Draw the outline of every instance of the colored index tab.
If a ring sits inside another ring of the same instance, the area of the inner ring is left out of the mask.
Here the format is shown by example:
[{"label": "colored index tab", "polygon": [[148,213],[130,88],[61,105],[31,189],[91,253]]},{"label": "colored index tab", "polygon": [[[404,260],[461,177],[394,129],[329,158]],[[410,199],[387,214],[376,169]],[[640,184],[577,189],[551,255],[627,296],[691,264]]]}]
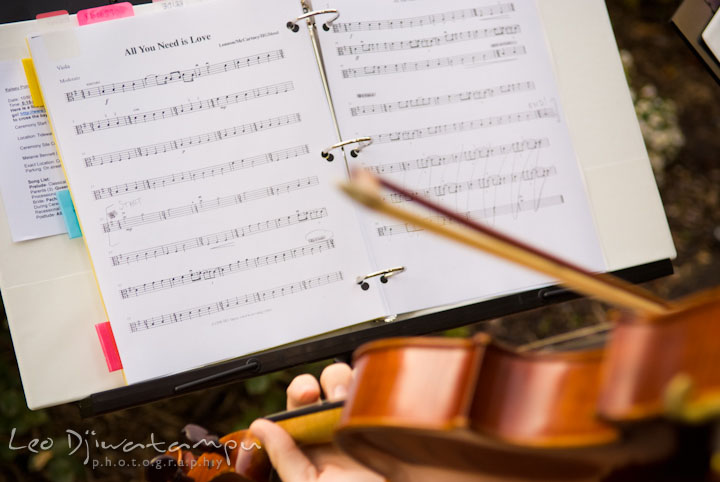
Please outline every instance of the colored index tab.
[{"label": "colored index tab", "polygon": [[100,344],[105,357],[108,369],[111,372],[117,371],[123,368],[110,322],[105,322],[94,325],[100,342]]},{"label": "colored index tab", "polygon": [[43,107],[44,103],[37,78],[32,58],[22,58],[22,63],[27,80],[33,104],[36,107]]},{"label": "colored index tab", "polygon": [[134,16],[134,11],[131,3],[127,2],[123,2],[99,7],[82,10],[78,11],[77,16],[78,25],[81,26],[122,18]]},{"label": "colored index tab", "polygon": [[71,197],[68,189],[57,191],[56,194],[70,239],[82,237],[82,233]]},{"label": "colored index tab", "polygon": [[41,19],[58,16],[64,15],[68,15],[68,11],[64,10],[57,10],[55,11],[40,13],[36,15],[36,19]]}]

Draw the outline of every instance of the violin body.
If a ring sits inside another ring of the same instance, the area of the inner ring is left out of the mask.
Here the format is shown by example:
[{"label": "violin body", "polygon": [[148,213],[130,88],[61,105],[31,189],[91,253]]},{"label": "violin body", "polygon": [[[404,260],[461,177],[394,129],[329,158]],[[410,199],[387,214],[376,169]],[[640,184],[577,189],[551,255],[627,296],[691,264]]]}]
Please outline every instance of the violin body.
[{"label": "violin body", "polygon": [[354,363],[356,375],[334,439],[342,449],[365,465],[392,479],[401,479],[402,464],[389,464],[377,454],[389,455],[406,464],[432,466],[506,480],[586,480],[596,478],[614,468],[631,463],[644,464],[659,460],[672,451],[672,435],[666,426],[653,425],[629,435],[598,419],[596,410],[605,352],[601,350],[552,353],[518,353],[492,342],[488,336],[480,335],[470,340],[439,338],[390,339],[370,343],[357,350]]},{"label": "violin body", "polygon": [[[602,349],[555,352],[517,353],[481,335],[471,340],[425,339],[399,339],[374,342],[360,348],[355,355],[356,378],[336,436],[341,448],[373,468],[373,458],[362,455],[362,445],[369,445],[414,464],[430,463],[494,476],[544,480],[578,479],[593,476],[624,465],[650,463],[667,456],[673,449],[674,438],[668,426],[655,422],[663,416],[697,424],[720,414],[720,290],[713,290],[681,301],[666,315],[640,315],[629,312],[614,313],[615,322],[607,344]],[[402,381],[397,385],[384,381],[389,378]],[[381,391],[382,397],[364,398]],[[533,467],[527,474],[522,467]]]},{"label": "violin body", "polygon": [[720,313],[720,289],[713,289],[680,301],[675,309],[663,316],[640,316],[627,312],[614,313],[615,323],[607,349],[606,362],[603,367],[602,389],[597,405],[599,414],[606,419],[625,422],[668,414],[677,418],[693,421],[720,414]]},{"label": "violin body", "polygon": [[340,431],[370,423],[390,426],[435,430],[468,429],[507,443],[532,447],[570,447],[602,444],[614,441],[619,437],[615,429],[597,420],[595,406],[599,390],[600,371],[603,354],[601,350],[559,353],[517,353],[491,342],[490,337],[482,334],[471,339],[427,338],[401,338],[377,341],[361,347],[356,353],[354,362],[356,377],[340,422]]}]

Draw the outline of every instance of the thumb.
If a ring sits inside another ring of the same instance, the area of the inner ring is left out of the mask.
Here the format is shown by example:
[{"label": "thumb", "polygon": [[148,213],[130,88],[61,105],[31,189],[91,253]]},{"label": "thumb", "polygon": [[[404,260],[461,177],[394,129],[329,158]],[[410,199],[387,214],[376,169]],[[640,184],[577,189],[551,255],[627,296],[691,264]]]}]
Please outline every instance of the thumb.
[{"label": "thumb", "polygon": [[290,436],[284,429],[270,421],[262,419],[258,419],[250,425],[250,431],[260,442],[267,453],[273,466],[282,480],[286,482],[315,482],[318,476],[316,467],[312,463],[298,447]]}]

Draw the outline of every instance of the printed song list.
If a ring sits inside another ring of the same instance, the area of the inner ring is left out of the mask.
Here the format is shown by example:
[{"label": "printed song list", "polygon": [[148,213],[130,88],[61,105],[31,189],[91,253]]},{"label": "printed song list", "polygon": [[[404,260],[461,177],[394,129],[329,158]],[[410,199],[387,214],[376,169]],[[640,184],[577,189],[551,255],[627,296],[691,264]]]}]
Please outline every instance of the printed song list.
[{"label": "printed song list", "polygon": [[0,188],[14,241],[21,241],[63,233],[65,229],[55,192],[66,188],[65,178],[57,155],[52,133],[44,109],[33,105],[21,63],[17,61],[0,62],[1,95],[0,104],[0,137],[3,147],[3,154],[0,160]]}]

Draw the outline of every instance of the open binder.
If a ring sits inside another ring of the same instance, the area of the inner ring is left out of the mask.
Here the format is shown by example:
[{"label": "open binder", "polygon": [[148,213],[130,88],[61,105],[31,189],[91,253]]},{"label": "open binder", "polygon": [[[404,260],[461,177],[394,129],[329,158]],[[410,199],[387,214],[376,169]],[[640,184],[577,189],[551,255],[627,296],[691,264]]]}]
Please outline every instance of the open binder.
[{"label": "open binder", "polygon": [[[478,116],[473,119],[412,129],[398,129],[388,132],[342,132],[343,122],[336,117],[340,102],[345,108],[342,90],[333,89],[334,77],[328,81],[325,75],[359,76],[370,75],[367,70],[354,67],[334,68],[328,53],[328,48],[322,49],[315,26],[315,17],[324,16],[318,22],[328,33],[341,22],[335,16],[345,20],[343,29],[354,31],[372,30],[376,27],[368,17],[359,16],[348,2],[341,2],[343,8],[323,8],[313,11],[308,7],[287,19],[282,28],[295,35],[301,35],[308,26],[313,49],[312,54],[319,62],[326,98],[336,108],[329,111],[340,138],[337,142],[314,142],[283,150],[279,148],[253,162],[252,156],[241,159],[253,165],[272,164],[293,156],[313,156],[318,162],[337,165],[343,161],[363,160],[379,145],[416,137],[441,135],[440,130],[470,130],[489,125],[541,118],[553,115],[566,119],[584,184],[590,199],[591,223],[598,229],[598,242],[606,270],[614,271],[623,270],[624,275],[634,281],[642,281],[670,273],[672,268],[666,258],[674,256],[674,252],[624,81],[604,6],[599,2],[593,2],[595,12],[588,12],[587,6],[580,8],[570,1],[539,1],[541,16],[554,61],[553,67],[558,78],[559,98],[510,115]],[[461,295],[444,303],[425,305],[409,296],[396,303],[401,309],[385,309],[377,315],[392,315],[412,310],[391,323],[383,320],[359,324],[355,322],[339,331],[228,361],[146,381],[138,381],[127,386],[92,395],[82,403],[88,413],[100,413],[262,373],[301,363],[349,352],[361,342],[382,336],[427,333],[538,306],[568,296],[567,291],[550,288],[523,290],[517,286],[508,290],[508,296],[501,297],[487,291],[480,302]],[[122,172],[117,170],[119,182],[111,184],[95,179],[92,188],[68,163],[68,152],[88,170],[108,164],[121,164],[179,149],[177,143],[199,144],[218,142],[237,134],[230,131],[179,136],[150,143],[135,142],[138,147],[119,146],[87,153],[79,159],[63,130],[74,129],[76,134],[115,129],[111,124],[133,123],[132,115],[88,119],[72,123],[64,122],[64,113],[55,111],[58,97],[46,63],[51,56],[56,63],[62,60],[63,51],[44,52],[41,37],[30,42],[49,109],[81,221],[93,218],[85,205],[87,201],[78,198],[85,194],[95,201],[114,196],[113,190],[151,191],[151,182],[167,184],[181,183],[163,171],[151,176],[136,176],[136,180],[122,179]],[[419,269],[411,263],[387,263],[382,260],[364,270],[341,270],[282,285],[292,293],[315,283],[319,286],[342,281],[359,293],[375,294],[382,287],[392,289],[411,277]],[[158,276],[152,283],[122,284],[117,291],[119,299],[128,299],[160,290],[174,289],[176,285],[193,284],[195,277],[211,280],[221,272],[205,270],[184,275]],[[98,83],[82,88],[64,88],[65,102],[106,96],[108,90],[139,89],[124,80]],[[182,309],[168,312],[151,317],[130,319],[126,325],[130,334],[149,330],[156,322],[161,326],[182,323],[195,318],[189,309],[185,320]],[[190,76],[195,80],[220,68],[218,63],[207,62],[206,66],[168,72],[160,81],[137,77],[126,77],[144,81],[143,87],[183,82]],[[489,157],[495,149],[499,155],[542,146],[544,136],[510,143],[503,140],[465,150],[479,152],[478,156]],[[107,217],[99,226],[102,233],[122,232],[148,223],[150,211]],[[288,192],[318,183],[309,175],[299,180],[277,183],[266,187],[264,192],[247,190],[241,191],[245,198],[260,198],[279,191]],[[404,22],[440,22],[434,16],[484,14],[483,9],[443,8],[441,12],[405,17]],[[249,121],[240,127],[256,132],[299,122],[292,112],[286,115],[266,117],[267,125]],[[472,63],[524,54],[521,46],[511,44],[493,49],[482,60],[474,59]],[[112,254],[109,258],[111,266],[118,266],[131,255],[155,258],[158,254],[149,254],[150,247]],[[427,189],[483,189],[474,177],[460,183],[431,184]],[[408,99],[400,99],[395,102],[364,102],[351,108],[391,110]],[[402,170],[401,161],[387,163],[387,158],[395,159],[397,154],[391,150],[384,163],[365,164],[372,169]],[[326,237],[310,243],[320,252],[333,250],[333,238]],[[586,37],[585,52],[581,52],[567,40],[580,32]],[[227,305],[206,303],[207,311],[228,309],[230,300],[243,301],[238,296],[222,298]],[[97,242],[84,223],[92,258],[96,263]],[[394,229],[404,229],[403,233],[412,235],[412,228],[381,225],[372,227],[379,234]],[[274,297],[275,284],[266,289],[254,291],[252,295],[264,300],[264,296]],[[432,59],[439,63],[465,62],[460,54]],[[589,85],[604,85],[603,89],[591,97],[582,92]],[[174,110],[189,108],[204,99],[190,99],[186,103],[173,105]],[[488,14],[499,14],[492,9],[511,8],[512,2],[487,6]],[[464,92],[448,92],[438,103],[452,104],[454,96]],[[407,70],[423,70],[422,62],[401,63]],[[163,222],[175,212],[168,210],[153,211]],[[250,64],[253,56],[235,57],[238,70],[243,62]],[[398,64],[377,64],[374,69],[398,70]],[[519,199],[509,212],[520,215],[523,200]],[[524,281],[527,288],[547,284],[544,280]],[[345,43],[336,49],[363,49],[363,43],[352,45]],[[198,203],[183,208],[199,215]],[[162,246],[166,255],[171,243],[155,243],[152,247]],[[282,89],[281,79],[266,88]],[[514,91],[530,84],[518,82],[512,85]],[[62,34],[52,37],[52,41],[73,38]],[[500,174],[491,179],[487,175],[485,182],[502,181]],[[264,91],[255,88],[250,95],[261,97]],[[437,290],[431,277],[425,277],[425,283]],[[494,85],[498,93],[511,84]],[[218,196],[218,206],[224,198],[233,203],[231,196]],[[226,264],[230,274],[236,265],[241,272],[241,265]],[[491,96],[491,86],[484,86],[484,95]],[[192,177],[193,169],[183,169],[182,174]],[[537,176],[539,171],[525,169],[529,176]],[[164,108],[154,108],[142,113],[159,112]],[[568,12],[577,22],[567,22]],[[512,180],[516,172],[511,171],[506,179]],[[597,138],[616,141],[598,143]],[[214,104],[221,97],[208,97]],[[104,274],[98,274],[102,288]],[[270,63],[274,50],[265,59]],[[421,298],[432,295],[432,291],[422,294]],[[514,10],[498,12],[504,16]],[[229,165],[225,168],[232,172],[234,166]],[[554,197],[562,202],[562,194]],[[325,249],[316,244],[325,242]],[[414,285],[410,291],[421,289]],[[544,166],[545,176],[550,170]],[[377,252],[372,257],[382,258]]]}]

